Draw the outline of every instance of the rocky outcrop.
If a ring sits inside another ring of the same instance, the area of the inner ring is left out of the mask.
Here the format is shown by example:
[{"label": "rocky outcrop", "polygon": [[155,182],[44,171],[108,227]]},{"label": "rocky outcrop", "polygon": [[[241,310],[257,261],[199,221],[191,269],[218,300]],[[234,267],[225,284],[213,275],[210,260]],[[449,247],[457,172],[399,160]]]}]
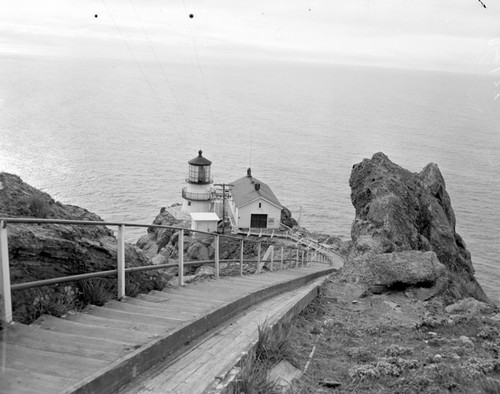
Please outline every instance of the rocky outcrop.
[{"label": "rocky outcrop", "polygon": [[280,222],[291,228],[298,225],[297,221],[292,217],[292,213],[291,212],[288,208],[284,207],[283,208],[281,212],[281,217]]},{"label": "rocky outcrop", "polygon": [[[351,263],[368,261],[369,257],[357,258],[362,255],[372,256],[393,254],[409,251],[434,252],[439,262],[446,267],[447,272],[473,285],[476,298],[487,298],[476,281],[470,255],[462,238],[455,231],[456,219],[442,174],[435,163],[430,163],[419,173],[413,173],[390,161],[388,157],[382,153],[375,153],[371,159],[365,159],[360,163],[353,166],[350,179],[351,197],[356,216],[351,229],[352,245],[350,252]],[[384,256],[387,261],[394,261],[396,257]],[[413,265],[408,260],[408,269],[414,269]]]},{"label": "rocky outcrop", "polygon": [[[117,253],[117,241],[112,231],[105,226],[87,226],[52,224],[8,224],[9,259],[12,284],[96,271],[116,269]],[[57,202],[49,195],[23,182],[19,176],[0,172],[0,217],[29,217],[92,221],[103,221],[99,216],[82,208]],[[81,302],[78,298],[81,294],[80,283],[76,282],[72,284],[20,291],[16,291],[13,295],[14,314],[17,320],[26,322],[35,319],[39,313],[45,312],[35,300],[59,297],[59,293],[64,287],[65,293],[74,295],[74,300],[64,299],[68,304]],[[132,292],[147,291],[156,288],[166,281],[162,273],[150,271],[142,273],[127,274],[127,286]],[[125,250],[127,267],[146,265],[149,261],[141,249],[126,243]],[[116,279],[109,279],[109,286],[113,287]],[[68,285],[73,288],[68,292]]]},{"label": "rocky outcrop", "polygon": [[424,286],[432,285],[444,274],[445,266],[440,263],[435,253],[431,251],[426,252],[414,251],[406,251],[404,252],[398,252],[374,255],[368,254],[362,255],[347,261],[343,268],[344,275],[354,278],[358,282],[367,285],[371,289],[385,290],[403,285]]},{"label": "rocky outcrop", "polygon": [[[215,252],[215,237],[213,236],[191,232],[189,231],[190,223],[176,219],[167,208],[163,207],[152,223],[158,225],[182,227],[186,229],[184,233],[184,238],[183,249],[185,261],[201,261],[214,260]],[[137,241],[136,246],[140,248],[152,264],[178,263],[178,245],[179,231],[175,229],[169,229],[154,227],[149,227],[146,234]],[[219,242],[221,260],[228,259],[239,259],[239,240],[220,237]],[[244,243],[244,252],[245,256],[257,256],[257,243],[249,242]],[[195,271],[198,267],[195,265],[190,270]]]}]

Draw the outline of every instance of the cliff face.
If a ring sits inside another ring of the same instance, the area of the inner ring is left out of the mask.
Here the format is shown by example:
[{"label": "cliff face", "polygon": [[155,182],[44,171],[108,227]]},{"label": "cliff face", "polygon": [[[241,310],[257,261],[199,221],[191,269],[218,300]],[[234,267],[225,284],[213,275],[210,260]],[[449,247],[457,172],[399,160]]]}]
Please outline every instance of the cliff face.
[{"label": "cliff face", "polygon": [[419,174],[413,173],[393,163],[382,153],[375,153],[371,159],[366,159],[353,166],[350,179],[351,199],[356,213],[351,232],[353,247],[350,254],[350,260],[361,259],[362,256],[405,252],[409,251],[434,252],[440,263],[444,265],[448,272],[461,278],[477,287],[480,294],[486,298],[476,281],[470,255],[463,240],[455,230],[456,219],[446,187],[444,179],[437,165],[433,163],[428,164]]},{"label": "cliff face", "polygon": [[[117,241],[111,230],[104,226],[82,226],[51,224],[8,224],[9,255],[11,278],[12,284],[96,271],[116,269]],[[97,221],[103,221],[99,216],[82,208],[57,202],[49,195],[23,182],[19,176],[0,172],[0,217],[29,217]],[[51,298],[59,298],[61,290],[70,295],[75,299],[63,301],[72,304],[78,302],[81,295],[80,281],[73,284],[13,292],[13,306],[16,319],[22,321],[29,321],[35,319],[39,313],[45,313],[39,302],[42,298],[49,304]],[[161,278],[159,273],[150,271],[146,273],[127,275],[128,289],[136,291],[153,289]],[[126,267],[148,264],[147,259],[139,248],[126,243]],[[109,288],[114,287],[115,279],[106,279]]]}]

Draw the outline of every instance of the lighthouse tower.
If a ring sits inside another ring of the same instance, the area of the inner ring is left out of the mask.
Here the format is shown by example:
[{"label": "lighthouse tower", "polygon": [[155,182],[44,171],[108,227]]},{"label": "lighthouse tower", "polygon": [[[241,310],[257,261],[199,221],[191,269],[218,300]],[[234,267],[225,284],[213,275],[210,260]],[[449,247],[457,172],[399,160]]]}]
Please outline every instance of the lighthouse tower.
[{"label": "lighthouse tower", "polygon": [[194,158],[188,162],[189,166],[188,176],[186,179],[187,186],[182,189],[183,204],[182,207],[181,212],[188,215],[192,212],[211,212],[211,199],[212,193],[210,185],[214,182],[211,176],[210,167],[212,162],[202,156],[202,151],[200,150],[197,157]]}]

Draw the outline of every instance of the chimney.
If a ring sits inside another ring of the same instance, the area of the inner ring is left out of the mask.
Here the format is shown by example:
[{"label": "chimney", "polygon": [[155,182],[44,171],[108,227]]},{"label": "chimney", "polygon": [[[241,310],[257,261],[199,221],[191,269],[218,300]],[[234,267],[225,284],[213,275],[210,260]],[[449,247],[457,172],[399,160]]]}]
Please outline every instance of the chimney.
[{"label": "chimney", "polygon": [[260,183],[255,183],[255,190],[258,190],[256,191],[260,190],[260,185],[261,187]]},{"label": "chimney", "polygon": [[252,177],[251,174],[251,168],[248,168],[247,171],[247,177],[251,178]]}]

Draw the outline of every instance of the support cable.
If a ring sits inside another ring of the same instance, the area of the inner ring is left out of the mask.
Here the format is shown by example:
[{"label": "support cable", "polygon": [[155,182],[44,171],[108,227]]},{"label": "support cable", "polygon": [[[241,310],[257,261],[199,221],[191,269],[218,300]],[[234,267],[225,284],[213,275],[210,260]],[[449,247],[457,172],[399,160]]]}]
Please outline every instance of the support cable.
[{"label": "support cable", "polygon": [[[116,29],[120,35],[124,43],[138,68],[147,84],[153,93],[155,98],[158,102],[162,110],[164,107],[160,99],[155,90],[148,79],[146,74],[137,59],[137,58],[131,48],[121,30],[116,22],[105,1],[106,0],[101,0]],[[166,112],[164,114],[173,127],[177,132],[176,126]]]},{"label": "support cable", "polygon": [[152,41],[149,36],[140,17],[134,4],[132,0],[129,0],[132,7],[134,11],[136,17],[140,25],[144,35],[149,45],[157,63],[159,67],[169,89],[176,103],[180,110],[182,116],[189,130],[190,134],[192,134],[192,128],[190,123],[178,98],[173,89],[169,79],[162,64],[161,63],[152,43]]}]

